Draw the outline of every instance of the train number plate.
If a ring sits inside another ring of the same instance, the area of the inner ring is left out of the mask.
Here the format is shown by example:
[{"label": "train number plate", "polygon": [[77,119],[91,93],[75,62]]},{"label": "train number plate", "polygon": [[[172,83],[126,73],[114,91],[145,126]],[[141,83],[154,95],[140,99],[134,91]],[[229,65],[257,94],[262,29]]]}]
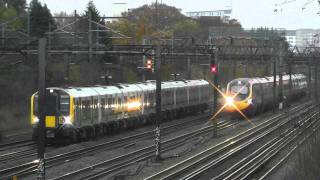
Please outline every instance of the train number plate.
[{"label": "train number plate", "polygon": [[54,132],[52,131],[47,131],[46,133],[46,137],[49,138],[54,138],[55,136]]}]

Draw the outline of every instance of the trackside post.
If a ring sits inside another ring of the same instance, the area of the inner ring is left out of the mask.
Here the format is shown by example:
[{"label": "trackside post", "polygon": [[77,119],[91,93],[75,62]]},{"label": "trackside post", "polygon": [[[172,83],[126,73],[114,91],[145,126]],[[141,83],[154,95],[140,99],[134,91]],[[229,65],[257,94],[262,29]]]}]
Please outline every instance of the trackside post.
[{"label": "trackside post", "polygon": [[[213,54],[211,58],[214,58],[215,62],[215,64],[217,71],[218,72],[214,73],[214,84],[218,89],[219,85],[219,79],[218,75],[219,71],[218,54],[218,50],[217,48],[214,54]],[[216,88],[214,88],[214,96],[213,105],[214,113],[216,113],[218,109],[218,92]],[[218,135],[217,118],[213,120],[214,131],[213,132],[213,137],[217,137]]]},{"label": "trackside post", "polygon": [[45,106],[46,96],[45,92],[46,88],[46,81],[45,83],[46,75],[46,39],[42,38],[39,40],[38,49],[39,72],[38,86],[39,104],[38,108],[39,116],[38,141],[37,145],[38,151],[38,160],[37,175],[37,179],[40,180],[44,180],[45,178],[45,113],[46,109]]}]

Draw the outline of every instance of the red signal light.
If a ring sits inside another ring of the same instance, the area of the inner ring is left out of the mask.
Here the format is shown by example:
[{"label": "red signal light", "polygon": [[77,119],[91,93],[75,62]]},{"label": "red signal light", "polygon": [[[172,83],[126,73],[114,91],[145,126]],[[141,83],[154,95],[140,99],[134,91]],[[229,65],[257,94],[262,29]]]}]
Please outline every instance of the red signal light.
[{"label": "red signal light", "polygon": [[152,70],[152,61],[153,60],[149,59],[147,61],[146,67],[148,70]]},{"label": "red signal light", "polygon": [[212,73],[216,73],[217,71],[216,66],[212,66],[211,65],[210,70]]}]

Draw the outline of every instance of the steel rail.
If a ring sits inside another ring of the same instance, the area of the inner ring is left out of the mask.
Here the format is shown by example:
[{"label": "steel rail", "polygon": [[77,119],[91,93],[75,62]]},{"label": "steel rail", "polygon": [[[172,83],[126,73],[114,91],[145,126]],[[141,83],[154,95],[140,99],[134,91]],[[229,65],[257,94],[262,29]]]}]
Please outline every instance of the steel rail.
[{"label": "steel rail", "polygon": [[[205,150],[185,160],[166,169],[147,178],[148,179],[172,179],[185,172],[189,170],[195,166],[200,164],[204,161],[213,156],[215,156],[220,153],[224,152],[228,149],[230,149],[230,142],[232,146],[233,145],[237,142],[245,141],[247,138],[257,133],[262,129],[267,128],[277,123],[278,121],[279,123],[278,118],[286,118],[285,115],[287,113],[282,113],[282,114],[275,116],[264,122],[253,128],[251,128],[231,138]],[[306,107],[308,104],[307,102],[306,104],[293,108],[289,111],[294,113],[301,109]]]},{"label": "steel rail", "polygon": [[34,145],[36,144],[33,140],[29,139],[24,140],[17,141],[5,143],[0,144],[0,151],[9,150],[7,149],[11,148],[11,146],[17,147],[18,145],[18,147],[30,145]]},{"label": "steel rail", "polygon": [[[92,146],[61,154],[52,157],[46,158],[46,162],[47,166],[45,167],[49,168],[67,159],[70,161],[71,158],[79,157],[84,154],[96,151],[107,148],[110,149],[123,146],[125,143],[135,141],[138,139],[152,138],[154,134],[154,130],[144,132],[118,139],[102,143]],[[35,172],[36,172],[34,167],[34,169],[30,168],[36,164],[36,162],[28,162],[28,163],[1,170],[0,171],[0,175],[3,174],[10,174],[8,175],[0,178],[8,179],[13,176],[26,175]],[[208,115],[204,115],[204,116],[192,118],[189,120],[172,124],[167,126],[163,128],[164,132],[164,134],[169,134],[171,130],[175,130],[177,127],[181,127],[186,126],[194,125],[194,123],[198,123],[201,122],[209,117]],[[29,169],[28,170],[29,171],[22,171],[20,170],[25,168]],[[22,173],[17,173],[17,171],[20,172],[24,172]],[[221,123],[225,123],[223,120]]]},{"label": "steel rail", "polygon": [[[302,127],[319,113],[317,113],[310,116],[304,118],[298,122],[299,126],[296,126],[290,129],[288,129],[279,136],[273,138],[252,153],[235,164],[231,167],[212,179],[245,179],[258,168],[261,163],[272,157],[278,153],[282,149],[290,143],[298,136],[300,128],[304,128]],[[311,127],[310,126],[314,124],[308,124],[306,129]]]},{"label": "steel rail", "polygon": [[[281,124],[277,124],[277,125],[268,129],[257,136],[253,136],[252,139],[249,140],[238,146],[237,146],[230,151],[218,158],[211,161],[198,169],[187,175],[182,178],[183,179],[189,179],[196,178],[202,174],[208,171],[208,169],[212,168],[213,166],[217,165],[223,161],[225,161],[229,159],[238,153],[243,151],[250,147],[252,145],[253,145],[261,139],[274,132],[278,129],[290,122],[293,119],[289,119],[286,121],[281,122]],[[294,118],[300,117],[300,115],[298,115]],[[241,161],[237,163],[237,164],[241,163]],[[235,144],[234,142],[233,146]]]},{"label": "steel rail", "polygon": [[283,164],[292,154],[293,153],[303,144],[319,130],[319,126],[313,128],[311,133],[309,134],[301,140],[282,158],[271,168],[264,174],[259,178],[259,180],[263,180],[269,178],[275,170],[279,168],[279,167],[283,165]]},{"label": "steel rail", "polygon": [[[154,145],[151,145],[137,150],[108,160],[100,162],[91,166],[80,169],[52,179],[53,180],[71,178],[69,177],[80,175],[78,174],[84,173],[94,168],[108,165],[109,167],[103,169],[98,172],[88,175],[86,173],[85,177],[77,178],[80,179],[94,179],[103,176],[120,169],[141,161],[154,157]],[[165,152],[180,146],[181,144],[185,144],[187,140],[205,134],[212,133],[214,126],[208,126],[179,136],[172,138],[162,142],[163,152]],[[228,128],[234,124],[221,124],[224,126],[219,126],[219,128]]]}]

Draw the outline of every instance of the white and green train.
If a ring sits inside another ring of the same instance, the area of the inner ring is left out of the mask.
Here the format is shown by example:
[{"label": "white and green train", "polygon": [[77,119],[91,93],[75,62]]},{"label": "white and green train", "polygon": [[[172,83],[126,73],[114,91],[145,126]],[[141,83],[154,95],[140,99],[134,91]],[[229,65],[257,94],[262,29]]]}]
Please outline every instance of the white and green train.
[{"label": "white and green train", "polygon": [[[120,84],[109,86],[79,87],[69,87],[65,88],[57,87],[53,87],[47,88],[46,112],[45,116],[46,132],[47,138],[69,137],[73,140],[91,138],[101,134],[114,133],[124,129],[133,128],[144,124],[153,123],[155,116],[155,109],[156,101],[155,96],[156,86],[155,81],[149,81],[133,84]],[[162,114],[163,120],[171,119],[182,115],[195,113],[206,109],[209,101],[209,83],[204,80],[186,80],[184,81],[170,81],[161,83],[162,109]],[[36,91],[31,98],[31,123],[34,130],[34,137],[36,134],[39,120],[38,107],[38,94]]]}]

